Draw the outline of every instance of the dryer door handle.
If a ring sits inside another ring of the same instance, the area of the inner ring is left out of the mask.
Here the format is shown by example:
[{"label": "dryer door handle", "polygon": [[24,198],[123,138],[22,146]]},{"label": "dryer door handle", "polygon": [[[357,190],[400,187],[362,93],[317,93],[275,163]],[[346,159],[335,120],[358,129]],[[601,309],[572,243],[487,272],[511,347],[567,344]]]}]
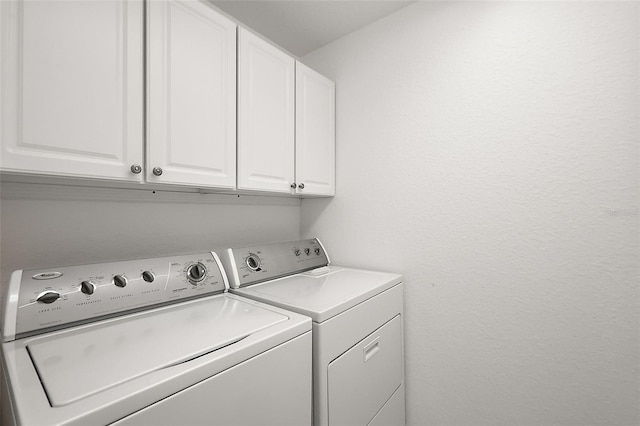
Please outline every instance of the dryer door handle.
[{"label": "dryer door handle", "polygon": [[370,343],[365,346],[363,350],[364,360],[364,362],[366,362],[370,359],[376,354],[380,351],[380,340],[379,342],[380,337],[378,336]]}]

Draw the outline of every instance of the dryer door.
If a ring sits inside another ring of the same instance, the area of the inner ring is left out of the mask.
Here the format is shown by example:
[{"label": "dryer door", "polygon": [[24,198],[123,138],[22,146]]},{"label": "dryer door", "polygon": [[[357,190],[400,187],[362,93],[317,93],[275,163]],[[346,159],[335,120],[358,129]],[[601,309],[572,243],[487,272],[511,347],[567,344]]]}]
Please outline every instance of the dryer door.
[{"label": "dryer door", "polygon": [[399,314],[329,364],[328,375],[329,425],[367,425],[393,394],[401,386],[403,373],[401,316]]}]

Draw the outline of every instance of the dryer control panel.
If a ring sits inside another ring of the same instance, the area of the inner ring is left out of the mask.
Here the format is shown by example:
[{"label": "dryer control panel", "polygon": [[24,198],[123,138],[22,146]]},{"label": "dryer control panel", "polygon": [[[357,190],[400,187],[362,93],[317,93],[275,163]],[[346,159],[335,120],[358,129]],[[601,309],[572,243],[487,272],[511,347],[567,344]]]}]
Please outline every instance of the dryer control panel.
[{"label": "dryer control panel", "polygon": [[209,253],[65,267],[16,271],[12,274],[5,309],[3,336],[4,341],[54,328],[62,328],[69,324],[83,322],[132,310],[141,310],[190,298],[223,292],[228,286],[216,255]]},{"label": "dryer control panel", "polygon": [[227,249],[223,256],[223,262],[227,271],[231,288],[237,288],[252,284],[325,266],[330,263],[327,253],[318,239],[303,240],[248,247]]}]

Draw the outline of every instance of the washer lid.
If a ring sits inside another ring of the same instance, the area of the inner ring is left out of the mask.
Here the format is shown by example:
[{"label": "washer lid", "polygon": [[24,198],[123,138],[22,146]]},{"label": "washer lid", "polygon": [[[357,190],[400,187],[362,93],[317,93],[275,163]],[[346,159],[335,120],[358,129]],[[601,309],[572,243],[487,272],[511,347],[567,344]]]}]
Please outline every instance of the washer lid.
[{"label": "washer lid", "polygon": [[371,271],[331,266],[326,266],[316,270],[274,280],[234,290],[234,293],[265,302],[309,316],[316,322],[322,322],[394,286],[402,281],[402,276],[398,274]]},{"label": "washer lid", "polygon": [[287,316],[255,305],[220,295],[132,316],[51,334],[28,343],[27,348],[52,406],[63,406],[145,374],[180,364],[235,343],[256,332],[287,320]]}]

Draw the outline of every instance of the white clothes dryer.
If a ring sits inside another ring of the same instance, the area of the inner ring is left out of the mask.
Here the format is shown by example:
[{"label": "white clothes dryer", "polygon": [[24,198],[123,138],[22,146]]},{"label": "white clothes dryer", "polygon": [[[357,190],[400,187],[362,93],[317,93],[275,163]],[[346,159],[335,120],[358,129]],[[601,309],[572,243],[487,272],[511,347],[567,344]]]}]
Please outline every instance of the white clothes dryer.
[{"label": "white clothes dryer", "polygon": [[2,346],[5,406],[3,410],[4,424],[45,425],[132,424],[159,425],[291,425],[310,424],[312,420],[311,377],[311,320],[305,316],[227,293],[228,283],[216,253],[200,254],[47,269],[16,271],[11,278],[4,317]]},{"label": "white clothes dryer", "polygon": [[329,265],[328,255],[318,239],[227,249],[221,257],[229,275],[232,293],[306,315],[313,319],[313,368],[314,422],[315,426],[336,425],[403,425],[405,421],[403,338],[403,287],[401,275],[348,268]]}]

